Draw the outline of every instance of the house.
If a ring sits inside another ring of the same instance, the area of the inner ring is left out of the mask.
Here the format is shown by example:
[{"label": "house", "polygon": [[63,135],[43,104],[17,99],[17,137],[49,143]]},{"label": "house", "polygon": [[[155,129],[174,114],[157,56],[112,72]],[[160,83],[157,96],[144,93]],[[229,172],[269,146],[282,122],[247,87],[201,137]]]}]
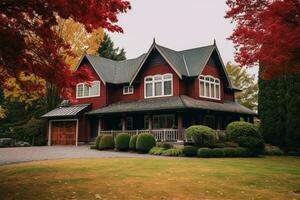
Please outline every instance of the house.
[{"label": "house", "polygon": [[121,132],[126,132],[132,135],[144,132],[151,132],[157,140],[170,141],[181,141],[185,139],[184,129],[194,124],[203,124],[217,130],[224,130],[227,124],[242,118],[246,121],[252,122],[256,113],[235,102],[235,92],[240,91],[232,85],[229,79],[216,44],[187,50],[177,51],[158,45],[154,40],[148,52],[136,58],[122,61],[115,61],[97,56],[89,55],[84,55],[76,69],[84,67],[93,73],[90,86],[80,82],[74,90],[72,95],[77,99],[76,105],[61,106],[41,116],[48,119],[48,145],[65,144],[75,145],[88,142],[103,133],[114,134]]}]

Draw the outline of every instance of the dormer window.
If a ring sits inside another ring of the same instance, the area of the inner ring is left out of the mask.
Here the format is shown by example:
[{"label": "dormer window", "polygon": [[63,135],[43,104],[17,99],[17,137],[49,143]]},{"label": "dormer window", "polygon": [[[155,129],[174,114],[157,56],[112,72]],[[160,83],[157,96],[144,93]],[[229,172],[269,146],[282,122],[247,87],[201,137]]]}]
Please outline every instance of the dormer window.
[{"label": "dormer window", "polygon": [[199,96],[202,97],[212,99],[220,100],[220,80],[217,78],[212,77],[214,76],[206,75],[208,76],[201,75],[199,78]]},{"label": "dormer window", "polygon": [[145,95],[144,93],[145,98],[159,97],[168,96],[172,96],[173,92],[173,75],[169,73],[168,74],[149,76],[145,77],[144,91]]},{"label": "dormer window", "polygon": [[123,94],[125,95],[129,94],[133,94],[134,92],[134,87],[132,86],[123,86]]},{"label": "dormer window", "polygon": [[100,96],[100,81],[92,81],[90,85],[83,83],[78,83],[76,89],[76,97],[77,99],[81,98],[94,97]]}]

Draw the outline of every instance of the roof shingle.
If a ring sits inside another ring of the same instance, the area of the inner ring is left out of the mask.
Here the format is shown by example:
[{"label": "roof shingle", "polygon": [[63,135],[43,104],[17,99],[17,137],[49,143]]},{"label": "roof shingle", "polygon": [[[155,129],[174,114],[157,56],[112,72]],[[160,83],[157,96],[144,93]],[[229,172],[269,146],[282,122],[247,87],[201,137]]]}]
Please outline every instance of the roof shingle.
[{"label": "roof shingle", "polygon": [[77,104],[79,105],[75,105],[64,107],[59,107],[47,113],[40,117],[46,118],[59,117],[74,117],[76,116],[87,109],[90,105],[91,104]]}]

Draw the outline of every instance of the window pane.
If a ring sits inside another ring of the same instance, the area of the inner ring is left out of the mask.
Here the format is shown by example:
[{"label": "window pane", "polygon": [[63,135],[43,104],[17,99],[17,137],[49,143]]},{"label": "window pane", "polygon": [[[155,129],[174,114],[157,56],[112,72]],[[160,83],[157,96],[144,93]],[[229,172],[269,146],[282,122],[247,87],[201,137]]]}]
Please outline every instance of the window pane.
[{"label": "window pane", "polygon": [[200,76],[200,79],[203,80],[204,80],[204,76]]},{"label": "window pane", "polygon": [[207,97],[211,96],[209,94],[209,83],[205,83],[205,89],[206,89],[205,93],[206,91],[205,96]]},{"label": "window pane", "polygon": [[216,98],[220,98],[220,86],[218,85],[216,85]]},{"label": "window pane", "polygon": [[214,81],[217,83],[219,83],[219,80],[217,79]]},{"label": "window pane", "polygon": [[173,125],[174,120],[172,119],[174,119],[173,116],[169,115],[170,116],[167,116],[166,124],[166,128],[173,128],[174,123]]},{"label": "window pane", "polygon": [[162,80],[162,76],[156,76],[155,75],[154,80]]},{"label": "window pane", "polygon": [[84,85],[84,95],[82,96],[89,96],[89,91],[90,87],[88,85]]},{"label": "window pane", "polygon": [[172,91],[171,90],[171,81],[165,81],[164,84],[164,95],[171,95]]},{"label": "window pane", "polygon": [[162,82],[156,82],[155,85],[155,96],[161,96],[162,94]]},{"label": "window pane", "polygon": [[152,85],[152,83],[147,83],[146,86],[146,96],[148,97],[153,96]]},{"label": "window pane", "polygon": [[78,97],[82,97],[83,95],[83,86],[81,83],[79,86],[78,84],[77,91],[77,95]]},{"label": "window pane", "polygon": [[200,81],[200,96],[205,96],[204,89],[204,82]]},{"label": "window pane", "polygon": [[171,79],[172,77],[172,75],[170,74],[166,74],[162,77],[164,77],[164,79]]},{"label": "window pane", "polygon": [[90,87],[91,91],[91,94],[89,95],[94,96],[99,95],[99,90],[100,90],[99,86],[100,88],[99,82],[93,82],[92,85],[91,89]]},{"label": "window pane", "polygon": [[152,78],[150,77],[145,79],[147,80],[145,81],[152,81]]},{"label": "window pane", "polygon": [[215,85],[213,84],[211,84],[211,97],[214,98],[215,98]]},{"label": "window pane", "polygon": [[133,93],[133,86],[129,86],[128,88],[128,92],[131,93]]}]

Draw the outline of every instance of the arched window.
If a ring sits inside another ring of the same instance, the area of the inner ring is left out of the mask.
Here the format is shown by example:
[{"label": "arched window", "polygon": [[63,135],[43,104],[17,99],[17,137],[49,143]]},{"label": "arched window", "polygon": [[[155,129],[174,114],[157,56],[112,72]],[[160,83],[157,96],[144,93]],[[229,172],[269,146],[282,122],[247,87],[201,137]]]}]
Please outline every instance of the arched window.
[{"label": "arched window", "polygon": [[145,98],[158,97],[168,96],[172,96],[173,94],[173,75],[169,73],[161,75],[160,74],[152,76],[149,76],[145,77],[144,82],[145,80],[144,84]]},{"label": "arched window", "polygon": [[80,98],[95,97],[100,96],[100,81],[92,81],[90,85],[83,83],[78,83],[76,89],[76,98]]},{"label": "arched window", "polygon": [[221,99],[220,92],[220,80],[217,78],[211,77],[213,76],[207,75],[208,76],[201,75],[199,78],[199,96],[201,97],[213,99],[219,100]]}]

